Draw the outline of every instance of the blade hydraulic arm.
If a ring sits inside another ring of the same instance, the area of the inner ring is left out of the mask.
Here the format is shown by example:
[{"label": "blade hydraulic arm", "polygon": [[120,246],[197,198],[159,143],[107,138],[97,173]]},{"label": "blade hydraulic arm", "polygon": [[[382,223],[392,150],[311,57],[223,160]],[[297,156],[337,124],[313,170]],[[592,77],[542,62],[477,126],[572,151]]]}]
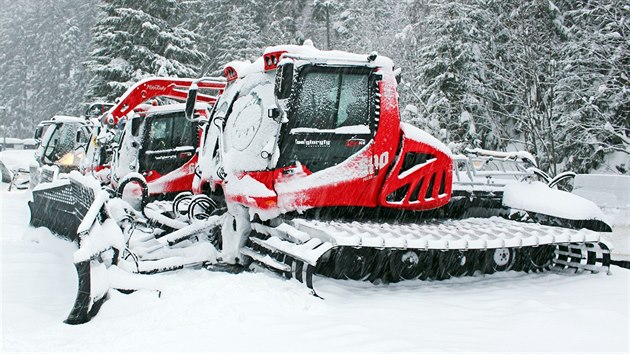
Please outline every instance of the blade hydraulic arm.
[{"label": "blade hydraulic arm", "polygon": [[194,82],[200,88],[216,90],[217,95],[199,94],[197,100],[208,103],[214,103],[223,91],[226,85],[225,81],[221,78],[207,79],[199,83],[197,79],[181,78],[161,78],[151,78],[140,81],[127,90],[120,100],[110,111],[106,118],[106,123],[110,125],[116,125],[120,119],[126,115],[143,102],[156,97],[164,97],[182,101],[186,100],[188,93],[188,89]]}]

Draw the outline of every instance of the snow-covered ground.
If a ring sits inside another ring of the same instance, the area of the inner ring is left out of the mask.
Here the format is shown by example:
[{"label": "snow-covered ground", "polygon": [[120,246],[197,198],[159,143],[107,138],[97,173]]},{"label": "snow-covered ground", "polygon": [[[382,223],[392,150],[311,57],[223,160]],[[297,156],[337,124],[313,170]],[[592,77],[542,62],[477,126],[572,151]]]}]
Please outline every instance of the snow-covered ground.
[{"label": "snow-covered ground", "polygon": [[[554,273],[528,274],[514,272],[442,281],[414,281],[385,285],[315,278],[315,287],[324,300],[309,295],[304,285],[266,273],[229,274],[204,270],[183,270],[154,276],[161,291],[141,291],[128,295],[113,291],[97,316],[87,324],[72,327],[63,323],[74,301],[77,285],[76,273],[72,262],[75,246],[54,236],[46,229],[28,228],[28,191],[6,192],[6,184],[2,184],[0,194],[1,272],[2,352],[22,351],[35,352],[187,352],[194,351],[299,352],[479,351],[486,352],[628,352],[630,348],[630,271],[613,266],[611,275]],[[613,240],[628,239],[627,228],[611,236]]]}]

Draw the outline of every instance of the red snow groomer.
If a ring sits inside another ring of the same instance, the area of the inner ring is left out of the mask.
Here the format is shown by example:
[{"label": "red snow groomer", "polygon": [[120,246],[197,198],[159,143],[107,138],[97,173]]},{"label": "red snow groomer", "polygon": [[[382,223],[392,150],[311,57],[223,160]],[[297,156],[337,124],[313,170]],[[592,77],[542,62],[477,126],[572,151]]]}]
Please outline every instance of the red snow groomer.
[{"label": "red snow groomer", "polygon": [[[139,185],[144,203],[149,198],[172,195],[185,191],[190,191],[197,159],[196,151],[199,145],[199,136],[208,119],[209,113],[225,86],[225,81],[214,79],[198,80],[174,78],[149,78],[134,85],[126,92],[104,118],[106,124],[111,127],[121,126],[121,120],[125,120],[117,135],[110,142],[113,151],[109,177],[111,185],[121,196],[126,186],[130,183]],[[192,114],[186,118],[184,103],[161,105],[155,105],[155,98],[165,98],[181,101],[186,98],[188,89],[192,86],[216,93],[212,96],[206,93],[198,95],[198,103],[191,108]]]},{"label": "red snow groomer", "polygon": [[[206,80],[196,86],[208,92],[198,95],[198,103],[191,108],[191,117],[185,117],[185,103],[156,105],[154,99],[161,98],[184,101],[192,84],[196,85],[196,79],[155,77],[143,80],[129,88],[101,119],[101,126],[94,129],[84,159],[81,163],[83,173],[99,177],[101,183],[112,188],[116,195],[122,196],[128,184],[137,186],[127,191],[138,198],[142,207],[149,199],[190,191],[197,159],[196,151],[199,145],[199,135],[207,121],[210,110],[225,86],[223,80]],[[71,239],[76,237],[75,232],[91,201],[82,191],[65,191],[71,186],[70,180],[57,186],[43,186],[33,192],[34,199],[31,205],[31,224],[35,226],[47,226],[52,230]],[[87,199],[78,203],[80,198]]]},{"label": "red snow groomer", "polygon": [[[282,46],[267,49],[262,58],[252,64],[232,63],[224,69],[228,84],[211,117],[213,124],[206,130],[193,190],[215,200],[223,198],[229,207],[222,230],[222,260],[227,263],[256,264],[305,282],[310,286],[313,273],[342,278],[394,281],[419,278],[443,279],[451,276],[503,270],[539,271],[552,267],[595,270],[608,267],[609,252],[596,231],[610,231],[600,210],[591,202],[569,193],[552,188],[557,182],[536,169],[533,157],[525,152],[504,153],[470,149],[466,155],[455,155],[442,143],[423,130],[400,121],[397,92],[397,74],[390,59],[376,54],[359,55],[335,51],[320,51],[310,46]],[[192,93],[188,106],[195,100]]]}]

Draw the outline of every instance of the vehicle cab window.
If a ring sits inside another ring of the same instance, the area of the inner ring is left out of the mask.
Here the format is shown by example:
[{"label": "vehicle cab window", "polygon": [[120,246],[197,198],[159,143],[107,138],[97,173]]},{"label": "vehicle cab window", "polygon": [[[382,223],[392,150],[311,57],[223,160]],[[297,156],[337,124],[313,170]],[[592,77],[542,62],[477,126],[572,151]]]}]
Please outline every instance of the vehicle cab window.
[{"label": "vehicle cab window", "polygon": [[297,118],[294,123],[294,128],[305,127],[323,130],[334,129],[347,126],[364,125],[369,126],[370,120],[368,100],[369,92],[368,80],[369,76],[364,73],[340,70],[326,71],[313,69],[305,73],[302,79],[301,88],[293,116]]}]

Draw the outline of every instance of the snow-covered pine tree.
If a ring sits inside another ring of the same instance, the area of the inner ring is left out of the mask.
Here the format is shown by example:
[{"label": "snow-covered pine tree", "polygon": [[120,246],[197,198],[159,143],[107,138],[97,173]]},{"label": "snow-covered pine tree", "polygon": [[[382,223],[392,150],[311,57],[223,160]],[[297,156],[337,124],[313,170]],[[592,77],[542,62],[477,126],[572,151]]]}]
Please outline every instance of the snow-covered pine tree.
[{"label": "snow-covered pine tree", "polygon": [[101,0],[98,14],[102,17],[92,29],[93,35],[90,54],[85,63],[93,76],[88,86],[86,97],[91,100],[96,99],[114,100],[135,82],[149,76],[195,77],[199,75],[199,70],[207,56],[196,47],[197,35],[176,25],[183,20],[180,3],[175,0]]},{"label": "snow-covered pine tree", "polygon": [[[625,1],[556,1],[549,4],[555,16],[554,27],[563,37],[561,49],[562,58],[557,65],[562,74],[558,81],[556,105],[558,113],[558,125],[560,129],[556,130],[560,153],[567,167],[576,171],[585,172],[598,166],[603,160],[605,153],[620,152],[630,156],[630,7]],[[627,172],[629,166],[617,166],[617,172]]]},{"label": "snow-covered pine tree", "polygon": [[263,20],[262,33],[264,43],[269,45],[288,44],[301,44],[305,40],[304,35],[301,30],[301,15],[304,10],[305,5],[303,0],[276,0],[269,2],[264,2],[265,6],[270,7],[262,12],[268,12],[270,16],[266,16]]},{"label": "snow-covered pine tree", "polygon": [[223,20],[217,7],[222,2],[219,0],[193,0],[182,2],[181,4],[185,19],[181,26],[189,30],[195,34],[197,39],[197,46],[198,50],[206,55],[205,61],[202,64],[199,71],[200,75],[204,75],[208,73],[210,68],[213,57],[213,50],[218,40],[218,36],[213,35],[220,26]]},{"label": "snow-covered pine tree", "polygon": [[424,109],[425,121],[437,120],[448,134],[445,138],[451,142],[487,148],[497,148],[498,142],[494,134],[494,124],[488,116],[484,102],[484,86],[483,81],[485,70],[483,57],[484,31],[489,15],[473,1],[437,1],[427,5],[428,11],[424,24],[425,33],[419,40],[418,63],[418,95]]},{"label": "snow-covered pine tree", "polygon": [[493,123],[492,130],[499,139],[498,147],[502,148],[509,144],[513,144],[512,148],[523,149],[532,152],[539,160],[540,167],[554,173],[558,159],[555,147],[556,142],[553,134],[555,127],[554,118],[556,114],[554,103],[555,91],[558,38],[551,29],[552,22],[548,7],[548,2],[535,0],[515,3],[500,1],[478,1],[479,6],[486,9],[488,16],[484,28],[482,54],[484,105],[488,113],[488,121]]},{"label": "snow-covered pine tree", "polygon": [[[215,0],[193,1],[186,3],[188,19],[184,22],[185,27],[195,32],[199,39],[200,46],[204,51],[206,56],[202,72],[209,75],[221,75],[225,64],[233,60],[251,60],[260,55],[267,43],[264,42],[260,23],[263,19],[258,17],[258,13],[267,13],[276,1],[265,3],[263,8],[258,8],[264,4],[254,0],[227,1]],[[265,17],[264,21],[271,21],[272,19]]]},{"label": "snow-covered pine tree", "polygon": [[314,21],[319,22],[323,24],[323,29],[321,37],[322,39],[322,48],[330,50],[333,46],[333,23],[335,15],[343,6],[342,2],[335,0],[313,0],[311,6],[312,6],[312,10],[311,14]]},{"label": "snow-covered pine tree", "polygon": [[0,16],[0,77],[2,77],[2,85],[0,85],[0,104],[3,108],[0,112],[0,124],[3,128],[1,133],[5,136],[14,137],[22,135],[23,118],[33,111],[29,102],[30,94],[29,90],[31,86],[29,83],[32,76],[31,56],[33,49],[32,44],[26,41],[26,32],[29,26],[25,21],[16,21],[15,18],[28,18],[33,10],[29,5],[14,3],[6,3]]},{"label": "snow-covered pine tree", "polygon": [[0,87],[0,104],[10,108],[10,112],[6,114],[0,113],[0,119],[5,119],[11,135],[22,137],[32,136],[34,126],[40,121],[59,113],[76,114],[81,102],[83,82],[81,65],[89,37],[88,29],[93,17],[85,16],[94,1],[65,0],[53,1],[27,1],[6,3],[1,14],[0,47],[0,70],[3,83]]},{"label": "snow-covered pine tree", "polygon": [[58,68],[61,72],[63,79],[59,85],[58,90],[55,96],[62,105],[61,112],[73,115],[81,115],[84,107],[83,102],[84,91],[90,79],[88,73],[83,65],[83,61],[87,54],[91,36],[90,29],[97,20],[93,17],[82,18],[87,11],[95,5],[95,1],[90,2],[83,2],[79,5],[80,11],[76,11],[74,16],[65,19],[66,30],[61,36],[61,42],[60,49],[62,53],[66,53],[66,58],[60,61]]},{"label": "snow-covered pine tree", "polygon": [[96,21],[93,17],[84,15],[95,5],[96,1],[89,1],[66,0],[62,1],[51,1],[47,3],[49,7],[43,9],[44,13],[34,29],[41,43],[41,49],[35,57],[38,61],[35,66],[37,70],[38,82],[49,82],[49,85],[44,85],[39,89],[37,105],[42,109],[46,108],[50,115],[60,113],[75,115],[81,114],[83,90],[87,82],[84,68],[82,62],[87,53],[90,37],[89,27]]},{"label": "snow-covered pine tree", "polygon": [[210,67],[214,68],[216,73],[222,72],[223,66],[229,62],[235,60],[253,60],[260,56],[265,46],[261,33],[261,29],[256,20],[256,14],[254,11],[253,3],[246,0],[244,4],[235,4],[228,2],[222,5],[221,11],[224,15],[222,25],[214,34],[221,40],[216,41],[216,45],[213,49],[212,54],[213,65]]},{"label": "snow-covered pine tree", "polygon": [[395,43],[392,39],[402,30],[400,18],[405,11],[401,10],[405,3],[393,0],[350,0],[342,3],[334,18],[333,26],[337,48],[357,53],[368,53],[374,51],[387,56],[395,57],[399,55],[394,48]]}]

